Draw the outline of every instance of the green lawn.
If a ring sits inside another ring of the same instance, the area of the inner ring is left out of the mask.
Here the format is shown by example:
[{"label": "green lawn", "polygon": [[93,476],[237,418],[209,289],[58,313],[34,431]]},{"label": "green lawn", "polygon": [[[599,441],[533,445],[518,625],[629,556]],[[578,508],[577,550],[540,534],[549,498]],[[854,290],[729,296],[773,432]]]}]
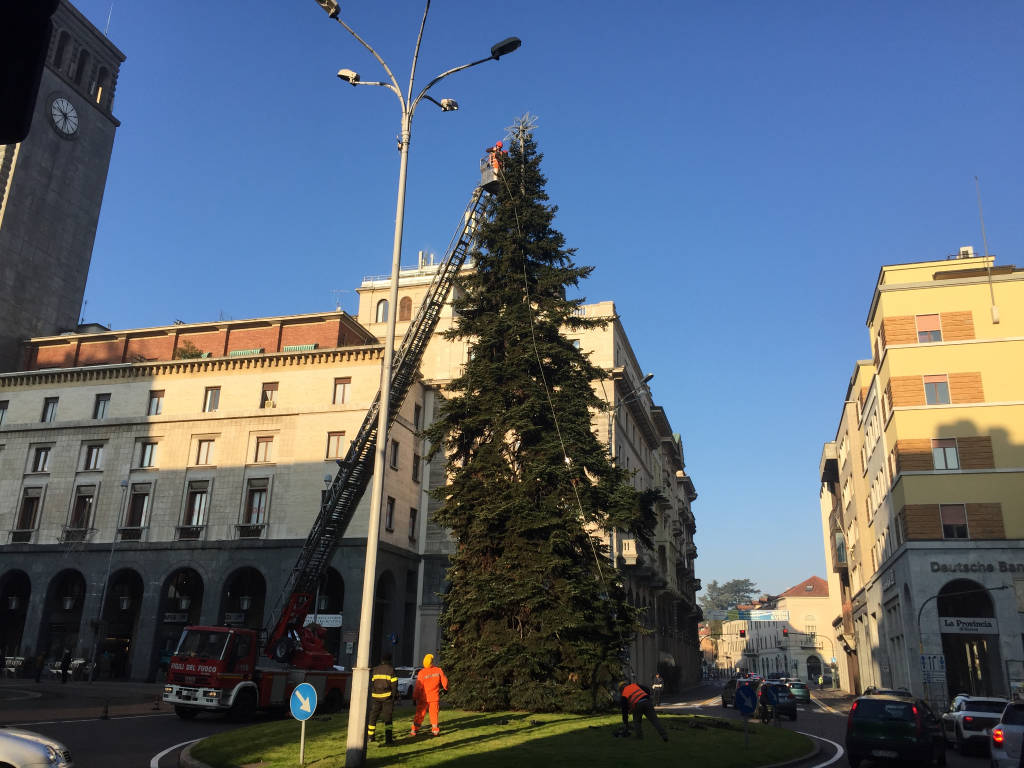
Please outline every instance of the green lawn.
[{"label": "green lawn", "polygon": [[[591,716],[511,713],[480,713],[441,709],[441,737],[431,737],[428,726],[415,738],[408,737],[412,711],[406,706],[396,712],[395,729],[398,743],[396,747],[368,746],[367,767],[398,766],[416,768],[442,765],[457,768],[545,768],[549,766],[584,766],[588,768],[626,768],[633,766],[699,765],[703,768],[723,768],[765,765],[804,756],[813,750],[811,739],[783,728],[750,723],[749,745],[745,746],[743,724],[737,716],[724,718],[684,715],[660,715],[671,740],[664,744],[645,720],[643,741],[612,736],[622,719],[614,715]],[[194,746],[192,756],[216,768],[238,768],[251,765],[267,768],[293,768],[298,765],[300,724],[290,719],[262,723],[211,737]],[[332,768],[344,765],[347,712],[306,722],[305,767]]]}]

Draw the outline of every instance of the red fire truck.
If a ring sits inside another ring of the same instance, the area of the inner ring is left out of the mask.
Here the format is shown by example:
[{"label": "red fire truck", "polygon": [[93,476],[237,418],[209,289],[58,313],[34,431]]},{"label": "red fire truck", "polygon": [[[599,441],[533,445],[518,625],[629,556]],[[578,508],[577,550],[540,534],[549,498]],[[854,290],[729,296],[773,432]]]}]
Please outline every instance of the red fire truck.
[{"label": "red fire truck", "polygon": [[[228,712],[242,720],[258,710],[287,706],[292,690],[301,682],[311,683],[329,711],[343,706],[350,674],[334,667],[334,656],[323,647],[324,630],[317,623],[306,624],[318,585],[373,473],[380,396],[378,392],[334,479],[281,596],[287,598],[283,610],[271,612],[277,620],[265,635],[253,629],[222,626],[186,626],[169,665],[162,701],[172,705],[180,718],[190,719],[200,712]],[[451,287],[473,244],[477,227],[487,214],[497,180],[491,168],[481,165],[482,181],[475,191],[415,319],[410,325],[394,358],[388,429],[396,417],[415,377],[424,351],[432,335]]]}]

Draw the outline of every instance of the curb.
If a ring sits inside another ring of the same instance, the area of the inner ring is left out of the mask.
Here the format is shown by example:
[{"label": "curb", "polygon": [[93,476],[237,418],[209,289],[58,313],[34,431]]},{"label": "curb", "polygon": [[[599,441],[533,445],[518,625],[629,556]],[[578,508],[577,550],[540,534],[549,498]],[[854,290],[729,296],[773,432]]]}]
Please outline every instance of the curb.
[{"label": "curb", "polygon": [[803,756],[786,761],[762,766],[758,766],[758,768],[783,768],[786,766],[795,765],[809,759],[813,758],[821,752],[821,746],[819,742],[812,738],[812,749]]},{"label": "curb", "polygon": [[179,768],[211,768],[208,765],[192,757],[191,752],[192,748],[204,740],[200,740],[189,745],[183,750],[179,756],[178,764]]}]

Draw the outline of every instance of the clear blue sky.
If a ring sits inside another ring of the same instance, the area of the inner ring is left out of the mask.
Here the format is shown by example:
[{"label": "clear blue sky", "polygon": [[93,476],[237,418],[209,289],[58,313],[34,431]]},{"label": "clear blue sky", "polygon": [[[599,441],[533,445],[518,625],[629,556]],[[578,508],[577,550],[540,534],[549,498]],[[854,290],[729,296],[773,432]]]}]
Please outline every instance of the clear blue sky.
[{"label": "clear blue sky", "polygon": [[[461,111],[445,114],[424,102],[414,122],[403,264],[414,264],[417,250],[443,251],[477,180],[477,158],[520,113],[535,113],[558,228],[595,273],[582,290],[589,301],[614,300],[643,367],[656,373],[651,390],[684,440],[688,468],[698,489],[698,575],[706,581],[747,576],[772,593],[824,572],[816,474],[822,444],[833,437],[853,361],[870,355],[864,320],[880,264],[945,257],[964,244],[982,245],[973,177],[981,178],[990,249],[1001,263],[1023,263],[1024,5],[1010,0],[828,3],[704,2],[569,3],[534,0],[511,4],[436,1],[428,21],[418,81],[487,54],[492,43],[513,34],[524,41],[515,54],[451,77],[432,94],[457,99]],[[352,291],[364,275],[389,272],[397,175],[398,102],[384,89],[346,86],[333,75],[342,66],[379,80],[378,64],[311,0],[212,3],[187,0],[161,5],[116,0],[108,35],[125,53],[113,111],[120,121],[87,291],[86,318],[119,328],[321,311],[334,307],[333,289]],[[404,83],[423,5],[403,0],[379,3],[342,1],[343,17],[377,47]],[[78,7],[103,30],[110,0],[77,0]],[[343,293],[342,308],[355,312],[355,293]]]}]

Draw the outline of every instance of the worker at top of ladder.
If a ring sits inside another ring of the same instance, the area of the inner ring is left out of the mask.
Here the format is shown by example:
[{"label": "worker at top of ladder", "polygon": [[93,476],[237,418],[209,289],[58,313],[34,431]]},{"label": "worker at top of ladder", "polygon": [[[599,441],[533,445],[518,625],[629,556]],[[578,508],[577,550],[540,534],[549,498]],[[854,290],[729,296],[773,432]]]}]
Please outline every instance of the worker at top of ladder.
[{"label": "worker at top of ladder", "polygon": [[508,152],[502,149],[504,143],[500,140],[495,143],[495,146],[485,149],[489,156],[489,162],[496,174],[500,169],[500,164],[503,157],[508,155]]}]

